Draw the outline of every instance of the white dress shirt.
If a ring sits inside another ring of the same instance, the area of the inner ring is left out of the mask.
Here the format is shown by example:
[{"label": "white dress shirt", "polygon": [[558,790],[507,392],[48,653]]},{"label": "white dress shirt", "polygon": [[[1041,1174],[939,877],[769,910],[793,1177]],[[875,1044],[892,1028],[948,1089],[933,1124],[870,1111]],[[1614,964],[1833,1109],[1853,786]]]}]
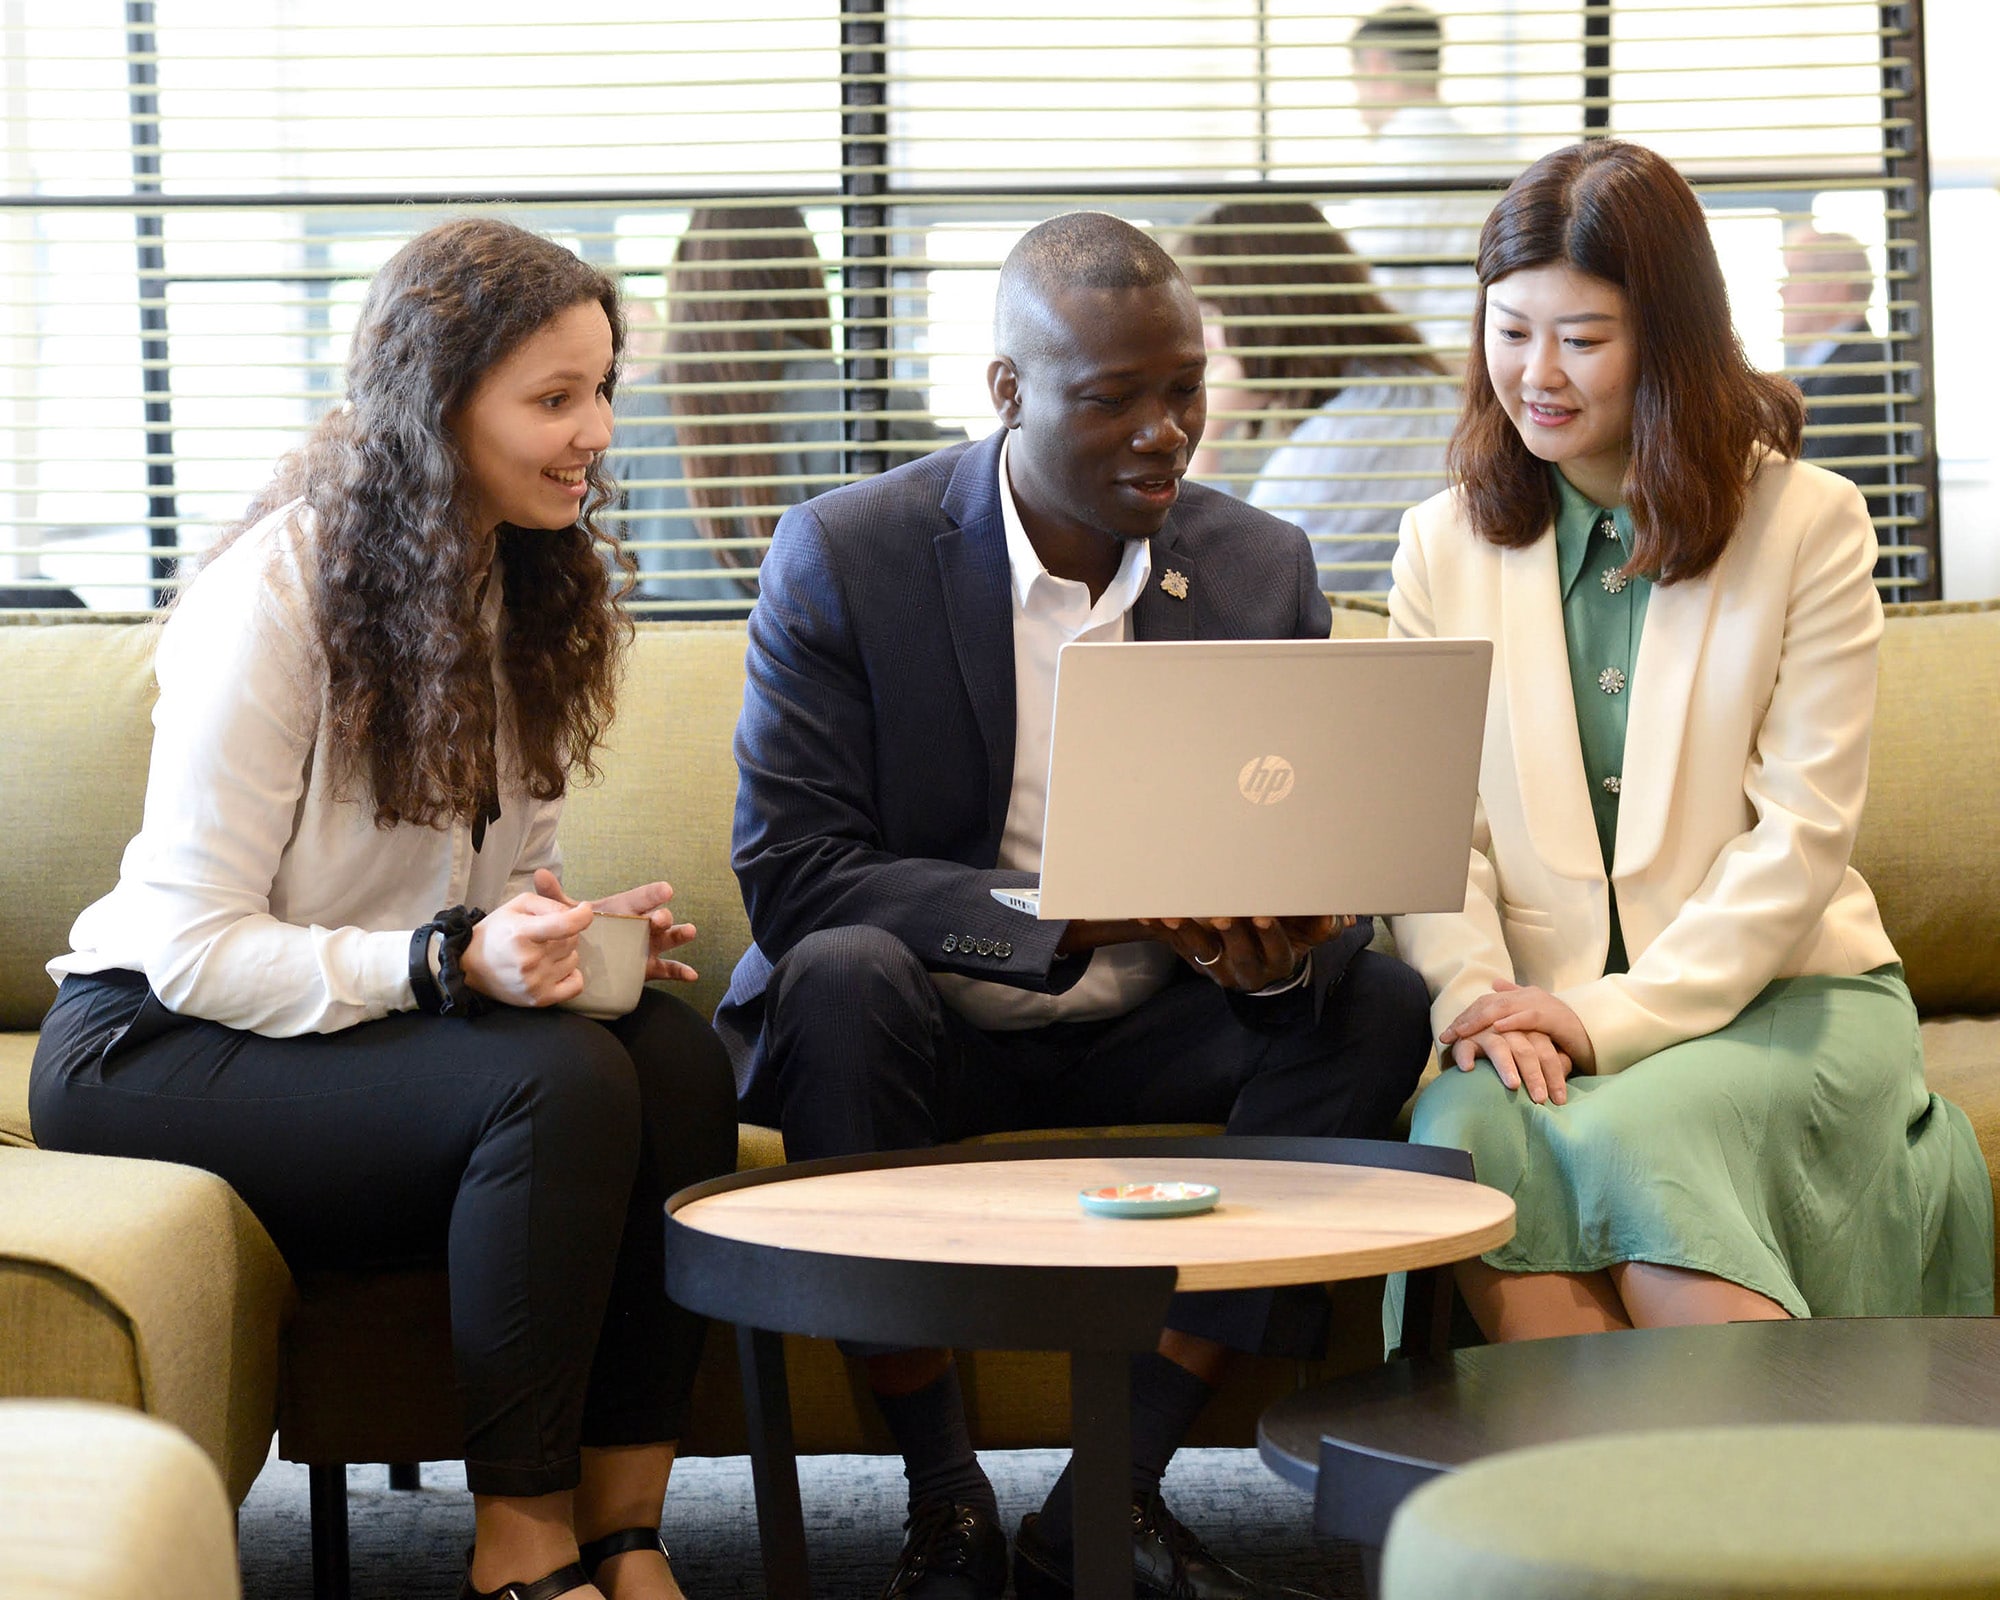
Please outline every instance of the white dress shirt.
[{"label": "white dress shirt", "polygon": [[[1475,257],[1482,225],[1497,196],[1491,193],[1437,192],[1360,195],[1338,209],[1332,220],[1347,233],[1356,252],[1371,258],[1405,255],[1467,257],[1466,264],[1375,263],[1370,270],[1378,290],[1392,307],[1413,322],[1431,346],[1454,347],[1466,345],[1476,296]],[[1398,107],[1369,141],[1366,176],[1380,179],[1434,180],[1511,174],[1504,142],[1472,134],[1442,103],[1414,103]]]},{"label": "white dress shirt", "polygon": [[[501,812],[474,853],[469,826],[377,828],[363,779],[360,798],[333,792],[324,667],[308,593],[311,513],[299,502],[276,511],[209,565],[183,595],[160,635],[154,669],[160,688],[142,826],[124,853],[118,885],[79,916],[71,931],[72,953],[49,962],[51,976],[119,969],[141,972],[172,1011],[273,1037],[334,1031],[415,1006],[407,969],[412,931],[445,907],[463,903],[492,908],[531,885],[535,867],[560,868],[554,836],[561,803],[531,800],[520,789],[505,679],[496,671]],[[495,565],[482,620],[498,637],[502,581]]]},{"label": "white dress shirt", "polygon": [[[1122,642],[1130,638],[1130,612],[1150,578],[1150,544],[1128,540],[1114,578],[1093,604],[1086,583],[1050,575],[1029,539],[1011,490],[1008,465],[1008,439],[1003,441],[998,464],[999,493],[1009,560],[1015,683],[1015,734],[1013,780],[997,865],[1004,869],[1041,872],[1058,650],[1074,640]],[[932,975],[942,998],[970,1022],[991,1030],[1019,1030],[1051,1023],[1123,1016],[1166,985],[1177,959],[1167,945],[1145,942],[1105,947],[1092,952],[1083,978],[1061,995],[1044,994],[952,974]]]}]

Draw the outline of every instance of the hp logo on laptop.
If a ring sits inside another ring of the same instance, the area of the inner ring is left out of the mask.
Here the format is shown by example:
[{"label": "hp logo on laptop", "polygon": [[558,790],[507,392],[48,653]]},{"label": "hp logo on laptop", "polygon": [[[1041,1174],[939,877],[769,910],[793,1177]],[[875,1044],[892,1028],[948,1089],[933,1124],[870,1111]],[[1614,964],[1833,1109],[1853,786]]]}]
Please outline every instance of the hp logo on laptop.
[{"label": "hp logo on laptop", "polygon": [[1279,755],[1270,755],[1250,760],[1240,771],[1238,781],[1239,791],[1249,803],[1274,805],[1286,799],[1292,793],[1295,783],[1295,773],[1291,764]]}]

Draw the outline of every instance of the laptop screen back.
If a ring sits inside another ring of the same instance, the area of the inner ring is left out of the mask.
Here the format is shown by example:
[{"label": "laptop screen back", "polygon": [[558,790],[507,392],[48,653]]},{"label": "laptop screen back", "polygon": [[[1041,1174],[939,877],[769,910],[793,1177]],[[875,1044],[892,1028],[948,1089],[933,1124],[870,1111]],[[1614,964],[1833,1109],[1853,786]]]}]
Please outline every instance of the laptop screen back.
[{"label": "laptop screen back", "polygon": [[1044,919],[1395,913],[1462,910],[1492,651],[1483,640],[1291,640],[1070,644],[1059,657],[1039,913]]}]

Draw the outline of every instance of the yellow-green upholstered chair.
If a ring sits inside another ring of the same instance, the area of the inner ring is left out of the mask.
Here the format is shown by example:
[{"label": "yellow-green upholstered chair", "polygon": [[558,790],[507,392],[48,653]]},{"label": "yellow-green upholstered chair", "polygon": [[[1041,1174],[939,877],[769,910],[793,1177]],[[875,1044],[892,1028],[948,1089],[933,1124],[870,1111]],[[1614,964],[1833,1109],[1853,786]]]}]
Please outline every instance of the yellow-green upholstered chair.
[{"label": "yellow-green upholstered chair", "polygon": [[208,1454],[175,1428],[123,1407],[76,1401],[52,1402],[0,1400],[0,1596],[8,1600],[237,1600],[240,1590],[233,1515],[221,1478]]},{"label": "yellow-green upholstered chair", "polygon": [[1383,1557],[1382,1600],[1804,1600],[1897,1596],[1907,1600],[2000,1600],[2000,1430],[1933,1426],[1826,1425],[1777,1428],[1708,1428],[1626,1434],[1503,1453],[1427,1485],[1404,1501],[1391,1525]]}]

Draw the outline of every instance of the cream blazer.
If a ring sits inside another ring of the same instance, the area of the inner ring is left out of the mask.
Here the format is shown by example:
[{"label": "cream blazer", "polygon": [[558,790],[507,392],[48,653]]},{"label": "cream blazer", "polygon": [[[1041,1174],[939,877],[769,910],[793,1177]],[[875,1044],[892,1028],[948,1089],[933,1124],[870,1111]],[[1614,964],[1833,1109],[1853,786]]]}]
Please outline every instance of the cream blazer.
[{"label": "cream blazer", "polygon": [[[1590,804],[1570,683],[1553,531],[1526,548],[1504,549],[1475,537],[1452,490],[1411,509],[1402,522],[1390,604],[1392,637],[1487,637],[1495,647],[1464,911],[1392,919],[1398,949],[1426,978],[1438,1031],[1502,978],[1550,989],[1574,1009],[1590,1036],[1602,1074],[1727,1024],[1773,978],[1810,974],[1857,974],[1896,959],[1869,888],[1848,863],[1865,796],[1882,608],[1871,576],[1878,548],[1860,493],[1844,478],[1772,455],[1757,469],[1742,521],[1721,559],[1704,577],[1653,590],[1634,666],[1613,867],[1607,882]],[[1613,892],[1631,964],[1628,973],[1604,976]]]}]

